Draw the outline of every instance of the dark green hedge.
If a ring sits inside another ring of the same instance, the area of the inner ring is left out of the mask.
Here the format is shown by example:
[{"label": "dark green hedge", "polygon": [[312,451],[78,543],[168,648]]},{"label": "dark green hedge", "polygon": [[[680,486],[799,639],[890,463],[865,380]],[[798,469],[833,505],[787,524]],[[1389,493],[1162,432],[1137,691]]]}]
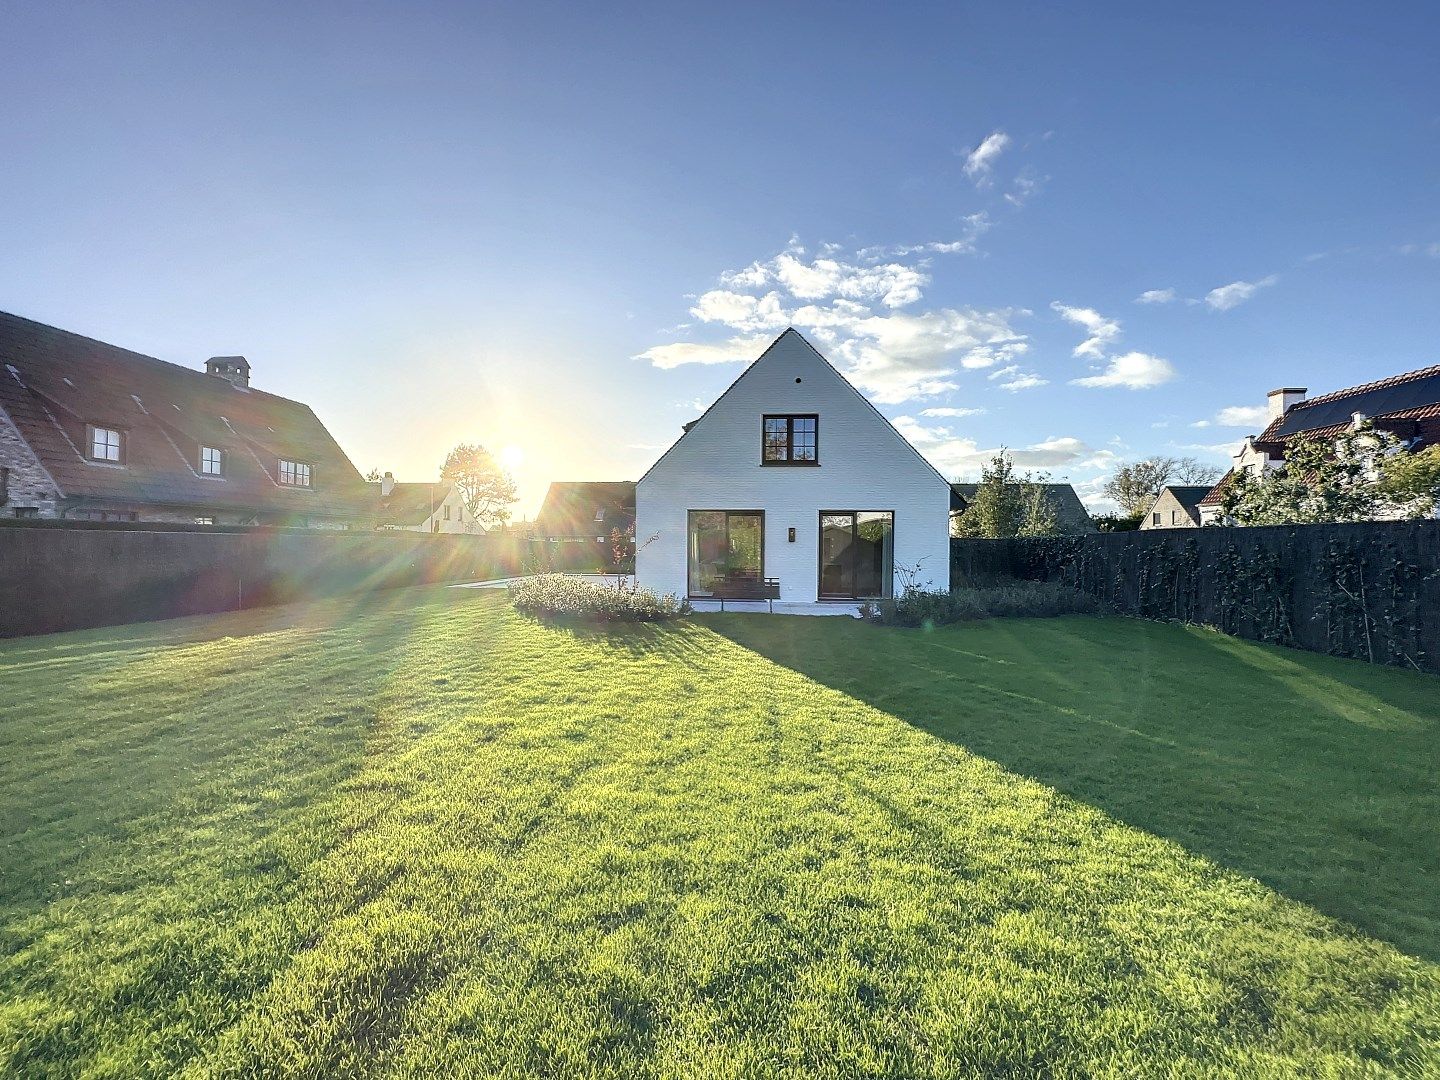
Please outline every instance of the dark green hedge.
[{"label": "dark green hedge", "polygon": [[1440,672],[1440,521],[1332,525],[1160,530],[1032,539],[952,541],[952,581],[957,589],[1003,577],[1064,583],[1097,597],[1120,614],[1209,625],[1241,637],[1370,661]]}]

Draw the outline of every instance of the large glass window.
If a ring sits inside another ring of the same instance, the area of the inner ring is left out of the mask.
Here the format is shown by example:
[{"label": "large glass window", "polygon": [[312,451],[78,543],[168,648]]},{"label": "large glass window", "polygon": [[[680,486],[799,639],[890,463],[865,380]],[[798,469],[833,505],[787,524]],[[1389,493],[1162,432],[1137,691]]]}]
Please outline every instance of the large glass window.
[{"label": "large glass window", "polygon": [[823,599],[885,598],[893,594],[893,513],[888,511],[832,511],[820,513],[819,596]]},{"label": "large glass window", "polygon": [[758,585],[763,581],[763,512],[757,511],[690,511],[689,516],[688,539],[688,591],[691,596],[710,596],[731,586],[747,583]]},{"label": "large glass window", "polygon": [[762,422],[762,465],[818,465],[818,415],[766,415]]}]

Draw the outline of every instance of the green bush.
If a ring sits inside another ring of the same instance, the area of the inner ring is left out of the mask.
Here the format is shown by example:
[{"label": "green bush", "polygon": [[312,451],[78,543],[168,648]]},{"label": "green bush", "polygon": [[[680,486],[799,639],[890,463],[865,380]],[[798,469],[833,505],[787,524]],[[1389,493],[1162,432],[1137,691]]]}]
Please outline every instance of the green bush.
[{"label": "green bush", "polygon": [[862,614],[870,620],[887,625],[914,627],[1007,617],[1050,617],[1073,614],[1096,615],[1105,613],[1102,602],[1097,598],[1065,585],[1049,582],[1011,581],[977,587],[963,587],[951,592],[908,590],[898,598],[870,603],[862,607]]},{"label": "green bush", "polygon": [[562,574],[543,574],[514,581],[508,588],[509,598],[517,611],[534,617],[567,618],[604,622],[615,621],[657,621],[691,613],[689,602],[670,594],[658,596],[652,591],[635,585],[617,587],[584,580]]}]

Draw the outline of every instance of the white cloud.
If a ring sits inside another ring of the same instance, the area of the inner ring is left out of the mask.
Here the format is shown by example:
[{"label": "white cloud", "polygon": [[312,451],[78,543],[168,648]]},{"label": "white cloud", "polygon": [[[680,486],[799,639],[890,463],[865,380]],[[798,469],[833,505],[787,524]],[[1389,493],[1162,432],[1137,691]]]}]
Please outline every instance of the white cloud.
[{"label": "white cloud", "polygon": [[1240,427],[1260,429],[1264,427],[1269,419],[1269,407],[1262,405],[1254,406],[1232,406],[1221,409],[1213,418],[1197,421],[1189,426],[1200,428],[1215,426],[1220,427]]},{"label": "white cloud", "polygon": [[960,418],[983,414],[987,411],[983,408],[934,407],[921,410],[920,415],[929,418]]},{"label": "white cloud", "polygon": [[1121,327],[1118,321],[1106,318],[1093,309],[1068,306],[1056,301],[1049,305],[1066,320],[1085,329],[1089,336],[1072,350],[1074,356],[1099,358],[1103,357],[1108,346],[1121,336]]},{"label": "white cloud", "polygon": [[1162,289],[1152,289],[1141,293],[1133,302],[1141,304],[1167,304],[1173,302],[1177,297],[1176,289],[1171,287]]},{"label": "white cloud", "polygon": [[1279,277],[1273,274],[1255,282],[1237,281],[1211,290],[1204,298],[1204,302],[1214,310],[1227,311],[1247,301],[1260,289],[1275,284]]},{"label": "white cloud", "polygon": [[1424,255],[1440,259],[1440,242],[1432,242],[1430,243],[1410,243],[1401,246],[1397,249],[1399,253],[1407,255]]},{"label": "white cloud", "polygon": [[1077,438],[1052,436],[1042,441],[1021,447],[981,447],[974,440],[954,437],[946,428],[927,428],[908,416],[895,419],[896,427],[945,475],[977,479],[982,466],[986,465],[1003,449],[1021,471],[1110,469],[1120,459],[1113,451],[1094,447]]},{"label": "white cloud", "polygon": [[976,251],[979,238],[994,225],[987,212],[981,211],[962,217],[963,228],[961,237],[952,241],[931,241],[913,244],[888,246],[878,245],[863,248],[856,252],[856,257],[864,261],[873,262],[883,258],[904,257],[913,255],[944,254],[971,254]]},{"label": "white cloud", "polygon": [[1173,366],[1167,360],[1140,352],[1131,352],[1109,359],[1105,370],[1098,375],[1071,380],[1072,385],[1092,388],[1121,387],[1132,389],[1145,389],[1152,388],[1173,380],[1178,375]]},{"label": "white cloud", "polygon": [[1004,195],[1005,200],[1017,208],[1024,206],[1034,195],[1038,193],[1048,177],[1041,177],[1036,175],[1033,170],[1027,168],[1022,170],[1013,180],[1011,190]]},{"label": "white cloud", "polygon": [[718,344],[680,342],[652,347],[632,358],[647,361],[657,368],[666,370],[690,364],[708,365],[749,362],[757,358],[773,339],[771,335],[761,334],[750,336],[737,336]]},{"label": "white cloud", "polygon": [[780,330],[789,325],[789,315],[782,307],[778,293],[772,292],[758,297],[721,289],[708,292],[700,296],[690,310],[695,317],[705,322],[720,322],[740,330],[751,331],[770,329]]},{"label": "white cloud", "polygon": [[1011,142],[1010,137],[1002,131],[996,130],[989,135],[967,155],[963,171],[979,187],[988,186],[991,182],[991,174],[995,162]]},{"label": "white cloud", "polygon": [[827,258],[819,258],[807,263],[786,251],[774,259],[773,272],[775,277],[796,299],[819,300],[834,297],[856,300],[877,300],[891,308],[902,307],[919,299],[930,278],[923,270],[897,263],[861,267]]},{"label": "white cloud", "polygon": [[1048,381],[1031,372],[1024,372],[1018,364],[1010,364],[991,373],[986,377],[990,381],[997,381],[999,389],[1015,392],[1041,386],[1048,385]]}]

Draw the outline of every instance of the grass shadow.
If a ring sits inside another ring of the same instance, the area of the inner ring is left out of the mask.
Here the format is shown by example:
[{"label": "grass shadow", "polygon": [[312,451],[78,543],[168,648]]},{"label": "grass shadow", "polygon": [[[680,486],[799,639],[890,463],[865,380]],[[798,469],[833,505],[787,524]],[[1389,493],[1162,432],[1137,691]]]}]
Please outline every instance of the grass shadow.
[{"label": "grass shadow", "polygon": [[1432,676],[1250,643],[1198,628],[1116,619],[995,620],[927,631],[894,630],[828,619],[821,634],[816,620],[709,615],[697,620],[743,647],[953,743],[1246,875],[1424,959],[1440,958],[1440,681]]}]

